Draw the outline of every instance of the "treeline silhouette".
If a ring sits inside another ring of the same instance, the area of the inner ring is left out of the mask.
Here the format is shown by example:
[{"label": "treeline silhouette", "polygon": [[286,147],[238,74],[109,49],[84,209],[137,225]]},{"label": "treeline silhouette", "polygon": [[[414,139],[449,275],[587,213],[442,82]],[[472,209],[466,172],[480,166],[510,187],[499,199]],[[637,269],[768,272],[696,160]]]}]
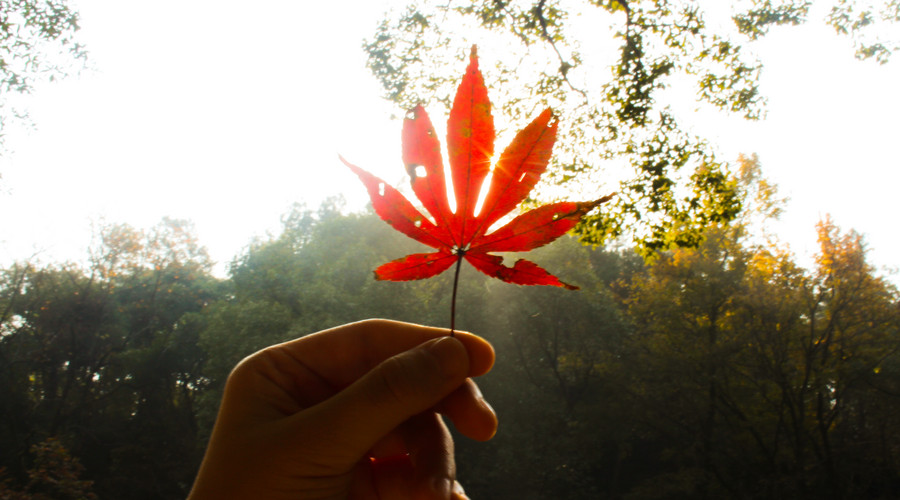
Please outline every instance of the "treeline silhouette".
[{"label": "treeline silhouette", "polygon": [[[672,249],[645,260],[629,249],[589,248],[568,237],[528,256],[581,291],[508,285],[464,267],[457,307],[457,327],[482,335],[494,344],[498,357],[494,370],[478,382],[500,417],[500,431],[490,443],[457,440],[458,476],[472,498],[515,499],[814,499],[884,499],[900,497],[900,311],[897,290],[868,263],[862,238],[825,220],[818,227],[820,248],[812,269],[800,268],[791,254],[775,244],[754,244],[747,219],[710,229],[698,249]],[[177,499],[187,494],[213,424],[224,379],[241,358],[262,347],[347,322],[376,316],[447,327],[452,273],[419,282],[376,282],[371,273],[377,265],[419,248],[370,213],[345,214],[334,199],[313,211],[297,205],[285,218],[282,234],[252,244],[232,262],[227,279],[213,277],[211,263],[186,222],[167,220],[147,232],[124,225],[103,227],[88,264],[13,265],[0,276],[0,499]]]}]

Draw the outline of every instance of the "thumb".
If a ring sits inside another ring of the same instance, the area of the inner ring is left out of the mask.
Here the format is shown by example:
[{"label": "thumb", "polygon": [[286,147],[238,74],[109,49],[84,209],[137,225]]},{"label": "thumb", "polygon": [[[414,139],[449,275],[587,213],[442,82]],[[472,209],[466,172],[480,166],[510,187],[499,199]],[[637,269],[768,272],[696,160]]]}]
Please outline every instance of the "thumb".
[{"label": "thumb", "polygon": [[340,449],[345,453],[350,465],[364,456],[380,439],[409,418],[431,408],[457,388],[466,380],[469,370],[469,358],[466,348],[458,339],[444,336],[427,342],[387,359],[342,391],[316,407],[315,418],[331,441],[332,449]]}]

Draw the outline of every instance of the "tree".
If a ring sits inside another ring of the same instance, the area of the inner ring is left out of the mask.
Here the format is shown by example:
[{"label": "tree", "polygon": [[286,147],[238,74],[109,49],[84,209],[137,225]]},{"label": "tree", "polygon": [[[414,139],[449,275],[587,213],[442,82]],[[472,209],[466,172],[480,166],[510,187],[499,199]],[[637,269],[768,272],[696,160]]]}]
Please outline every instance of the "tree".
[{"label": "tree", "polygon": [[895,33],[891,33],[892,24],[900,22],[900,1],[892,0],[881,2],[862,2],[854,0],[837,0],[831,9],[827,17],[827,21],[839,34],[851,36],[855,45],[857,58],[863,59],[874,58],[881,64],[887,63],[893,53],[900,49]]},{"label": "tree", "polygon": [[[800,359],[807,395],[805,413],[809,421],[808,452],[818,468],[827,475],[826,487],[838,496],[892,497],[898,493],[897,488],[884,483],[886,477],[896,477],[898,462],[894,456],[883,451],[897,446],[896,434],[882,434],[888,429],[894,429],[894,420],[872,408],[897,408],[897,397],[878,390],[880,384],[894,384],[890,376],[879,376],[883,364],[892,365],[898,357],[896,338],[900,330],[900,295],[895,287],[875,273],[874,269],[866,260],[866,249],[861,236],[851,231],[844,234],[827,218],[818,225],[820,251],[817,257],[817,267],[806,287],[806,306]],[[879,443],[879,448],[864,450],[859,440]]]},{"label": "tree", "polygon": [[[646,250],[697,245],[704,227],[733,219],[742,207],[728,168],[705,139],[689,133],[672,102],[685,99],[684,87],[705,106],[757,120],[763,113],[765,100],[757,83],[763,65],[745,50],[745,42],[764,36],[772,26],[805,23],[812,1],[746,0],[735,5],[732,28],[718,29],[712,12],[719,3],[677,2],[666,0],[539,0],[520,2],[488,0],[462,3],[424,0],[386,17],[365,45],[369,68],[382,84],[386,96],[404,110],[420,103],[442,102],[446,108],[466,47],[476,41],[483,46],[480,55],[493,99],[511,130],[543,107],[552,107],[562,119],[551,174],[553,183],[590,199],[613,190],[607,186],[619,178],[614,204],[588,218],[577,230],[584,241],[596,243],[626,234],[633,235]],[[888,41],[863,42],[867,32],[880,25],[886,38],[898,39],[888,28],[900,18],[898,0],[886,0],[879,12],[851,0],[836,0],[826,22],[859,41],[859,54],[885,61],[896,48]]]},{"label": "tree", "polygon": [[[638,423],[637,441],[653,447],[651,467],[638,469],[643,479],[632,487],[632,498],[890,498],[896,495],[897,467],[891,451],[897,446],[894,421],[887,417],[898,405],[893,368],[897,355],[896,336],[900,329],[898,292],[866,263],[863,241],[852,232],[843,236],[828,220],[819,225],[821,247],[815,271],[805,271],[794,264],[790,254],[770,244],[748,244],[746,218],[730,225],[713,228],[698,248],[663,251],[621,289],[635,330],[623,349],[623,365],[641,368],[630,372],[626,382],[628,419]],[[754,173],[755,163],[745,159],[741,187],[747,198],[757,199],[758,214],[772,214],[776,192]],[[758,184],[752,190],[745,183],[751,179]]]},{"label": "tree", "polygon": [[196,332],[181,326],[181,317],[202,309],[218,295],[216,282],[208,275],[210,264],[204,250],[197,246],[188,224],[168,219],[149,231],[139,231],[124,225],[104,227],[89,267],[66,265],[29,269],[21,280],[13,269],[2,295],[11,297],[10,312],[3,323],[0,350],[0,380],[4,411],[0,418],[0,466],[5,466],[13,478],[25,483],[30,447],[50,437],[61,439],[84,466],[86,476],[94,481],[94,489],[100,497],[157,498],[184,498],[203,450],[197,447],[194,401],[204,384],[199,370],[203,359]]},{"label": "tree", "polygon": [[0,140],[9,117],[20,118],[25,116],[10,103],[9,95],[13,93],[28,93],[41,81],[51,81],[67,75],[70,71],[79,69],[84,63],[87,55],[84,47],[77,42],[75,35],[79,28],[77,12],[71,8],[66,0],[7,0],[0,3]]},{"label": "tree", "polygon": [[92,492],[92,481],[80,480],[80,475],[84,472],[84,468],[76,458],[71,456],[66,448],[56,438],[49,438],[31,447],[31,453],[34,457],[34,463],[28,471],[28,481],[23,490],[17,491],[9,487],[3,475],[4,470],[0,467],[0,499],[7,500],[94,500],[98,497]]},{"label": "tree", "polygon": [[623,426],[616,410],[621,370],[618,360],[623,337],[629,334],[620,310],[609,292],[609,282],[626,274],[622,255],[584,246],[572,238],[563,238],[544,248],[534,250],[536,259],[550,267],[563,279],[580,287],[578,292],[547,287],[521,287],[495,282],[480,282],[476,297],[486,302],[486,313],[473,326],[493,343],[498,354],[494,370],[479,383],[500,416],[501,426],[498,435],[488,443],[458,442],[461,455],[459,462],[460,474],[473,497],[540,499],[545,498],[608,498],[616,488],[615,445],[617,430]]},{"label": "tree", "polygon": [[629,376],[629,403],[635,410],[635,419],[653,435],[661,456],[669,454],[671,462],[664,460],[657,463],[657,470],[638,490],[642,492],[637,498],[689,497],[694,498],[738,498],[736,491],[744,488],[728,472],[731,455],[739,450],[727,423],[723,421],[722,398],[734,398],[728,370],[741,343],[729,323],[735,312],[735,297],[742,294],[748,254],[739,247],[726,230],[711,230],[698,249],[677,249],[659,256],[629,283],[626,301],[635,332],[629,340],[625,364],[642,367]]}]

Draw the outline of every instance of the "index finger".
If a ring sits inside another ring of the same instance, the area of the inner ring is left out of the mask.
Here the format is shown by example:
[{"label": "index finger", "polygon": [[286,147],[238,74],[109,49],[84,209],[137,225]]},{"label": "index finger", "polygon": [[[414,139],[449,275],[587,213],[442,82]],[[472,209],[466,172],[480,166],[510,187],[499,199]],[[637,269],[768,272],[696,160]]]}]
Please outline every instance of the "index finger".
[{"label": "index finger", "polygon": [[[382,319],[372,319],[349,324],[318,332],[269,348],[279,350],[339,390],[349,385],[386,359],[432,339],[449,335],[450,331],[446,329]],[[454,335],[466,348],[469,358],[469,377],[483,375],[491,369],[494,361],[494,351],[490,343],[478,336],[465,332],[455,331]]]}]

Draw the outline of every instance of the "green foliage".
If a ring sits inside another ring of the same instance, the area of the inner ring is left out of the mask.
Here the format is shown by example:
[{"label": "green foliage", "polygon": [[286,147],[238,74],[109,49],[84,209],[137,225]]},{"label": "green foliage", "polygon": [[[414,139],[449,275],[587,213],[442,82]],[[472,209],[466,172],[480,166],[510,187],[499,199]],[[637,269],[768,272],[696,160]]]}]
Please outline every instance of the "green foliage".
[{"label": "green foliage", "polygon": [[[560,131],[549,176],[552,185],[541,196],[558,197],[558,185],[585,199],[595,199],[615,190],[619,196],[579,226],[578,233],[589,243],[609,241],[626,234],[648,251],[700,244],[704,227],[736,218],[741,208],[728,164],[717,157],[711,144],[686,130],[672,103],[686,99],[672,88],[691,87],[699,105],[756,120],[764,114],[765,100],[758,87],[762,64],[746,51],[746,43],[765,35],[771,27],[806,22],[811,1],[750,0],[736,3],[731,11],[733,26],[716,23],[714,2],[541,0],[526,2],[488,1],[453,3],[423,0],[388,15],[364,44],[370,70],[380,81],[388,98],[404,110],[421,103],[442,103],[446,109],[469,46],[476,42],[499,122],[515,130],[539,109],[550,106],[561,116]],[[859,42],[860,53],[885,61],[893,51],[891,26],[900,16],[896,0],[885,1],[881,13],[850,0],[837,0],[827,22],[860,41],[863,30],[874,26],[883,37],[874,42]]]},{"label": "green foliage", "polygon": [[47,437],[59,437],[79,459],[94,482],[94,491],[102,498],[184,498],[199,457],[193,413],[197,387],[202,386],[199,370],[203,355],[197,346],[197,335],[178,326],[182,315],[201,309],[217,295],[215,281],[208,275],[209,263],[203,251],[196,246],[185,223],[166,221],[145,234],[123,225],[104,228],[90,266],[86,269],[71,265],[33,269],[24,265],[8,272],[3,296],[6,313],[0,343],[3,406],[0,460],[14,478],[23,478],[27,469],[26,450]]},{"label": "green foliage", "polygon": [[77,12],[71,8],[66,0],[7,0],[0,3],[0,138],[7,118],[21,116],[17,110],[11,108],[7,98],[10,93],[29,93],[36,83],[62,77],[84,65],[86,54],[85,48],[76,41],[75,34],[79,28]]},{"label": "green foliage", "polygon": [[880,64],[886,64],[894,52],[900,49],[900,44],[895,36],[897,23],[900,23],[900,0],[887,0],[883,2],[863,2],[855,0],[837,0],[830,10],[827,20],[837,33],[853,37],[857,58],[862,59],[875,58]]},{"label": "green foliage", "polygon": [[71,456],[67,449],[55,438],[49,438],[32,446],[30,451],[34,461],[33,466],[27,471],[28,480],[23,490],[19,491],[10,488],[8,478],[3,478],[4,470],[0,466],[0,498],[8,500],[94,500],[98,497],[92,492],[92,482],[79,479],[84,470],[77,458]]},{"label": "green foliage", "polygon": [[461,458],[458,464],[466,489],[473,495],[501,498],[604,498],[610,491],[610,469],[604,449],[616,446],[613,435],[620,424],[612,420],[618,415],[608,410],[619,399],[617,386],[613,381],[619,368],[617,359],[622,340],[628,330],[601,273],[611,273],[617,278],[627,275],[627,266],[620,266],[623,256],[586,248],[570,237],[536,251],[535,258],[553,267],[563,279],[583,287],[577,292],[540,287],[513,287],[500,283],[487,283],[483,292],[490,313],[478,321],[476,331],[490,338],[499,356],[490,376],[478,382],[502,419],[498,435],[488,443],[458,442]]},{"label": "green foliage", "polygon": [[[898,497],[900,358],[895,340],[900,332],[900,294],[868,265],[862,240],[824,220],[819,229],[821,250],[813,270],[798,268],[790,254],[759,238],[755,229],[779,211],[778,191],[761,177],[757,160],[743,157],[733,185],[745,210],[729,223],[711,224],[698,247],[665,249],[646,261],[630,248],[614,251],[583,246],[572,236],[540,249],[536,258],[582,290],[512,286],[463,267],[457,310],[459,327],[481,334],[493,343],[498,355],[494,369],[478,383],[500,417],[498,436],[484,444],[457,437],[458,474],[471,497],[528,499],[795,498],[889,499]],[[255,243],[233,261],[227,281],[210,278],[208,261],[184,224],[170,220],[147,232],[120,225],[104,228],[89,268],[14,266],[0,274],[0,468],[0,498],[33,498],[38,493],[67,498],[184,498],[215,418],[225,377],[239,360],[260,348],[343,323],[377,316],[448,326],[451,276],[415,282],[377,282],[371,272],[380,263],[418,248],[371,213],[342,214],[337,199],[316,210],[297,206],[285,217],[282,234]]]},{"label": "green foliage", "polygon": [[[636,419],[655,442],[664,443],[659,475],[648,476],[637,498],[705,497],[754,498],[890,498],[896,472],[886,472],[897,464],[874,450],[863,460],[857,447],[860,440],[879,440],[871,432],[894,426],[892,421],[872,412],[862,400],[873,395],[865,380],[877,377],[880,359],[895,359],[897,350],[891,339],[900,327],[897,290],[873,275],[856,236],[842,236],[827,222],[822,229],[822,250],[818,269],[809,275],[791,263],[788,255],[742,246],[733,232],[719,228],[697,250],[677,250],[662,256],[629,283],[622,295],[635,326],[625,356],[627,365],[643,367],[632,373],[629,405],[647,412]],[[660,495],[662,483],[679,489]],[[853,299],[841,295],[846,286],[852,288]],[[898,401],[876,398],[892,406]],[[860,468],[862,461],[874,469]]]},{"label": "green foliage", "polygon": [[738,13],[733,16],[734,23],[740,32],[748,36],[752,41],[767,35],[771,26],[784,25],[788,24],[796,26],[805,22],[812,2],[808,0],[797,1],[793,0],[779,4],[775,4],[770,0],[766,0],[759,2],[754,1],[755,5],[746,11]]}]

